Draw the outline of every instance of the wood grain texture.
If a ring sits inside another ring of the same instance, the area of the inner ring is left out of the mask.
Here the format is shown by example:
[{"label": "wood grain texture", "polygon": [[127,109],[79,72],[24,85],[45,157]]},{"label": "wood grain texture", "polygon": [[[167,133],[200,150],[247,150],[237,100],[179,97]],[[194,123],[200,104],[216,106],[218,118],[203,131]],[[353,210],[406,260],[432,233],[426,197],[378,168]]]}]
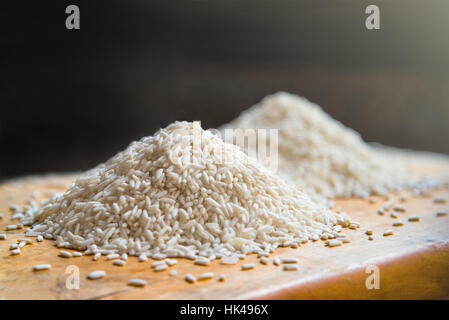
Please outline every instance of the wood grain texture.
[{"label": "wood grain texture", "polygon": [[[374,205],[363,199],[346,199],[336,201],[353,218],[361,222],[362,227],[357,230],[344,230],[352,242],[339,247],[331,248],[325,247],[322,241],[306,243],[296,249],[280,248],[272,254],[268,265],[260,264],[256,256],[252,255],[232,266],[221,265],[218,261],[213,261],[210,267],[194,266],[191,260],[179,259],[178,265],[169,268],[178,270],[178,276],[170,276],[167,271],[156,273],[151,269],[151,259],[145,262],[139,262],[132,256],[124,267],[117,267],[103,257],[96,262],[92,261],[92,255],[69,259],[58,257],[58,250],[51,241],[46,240],[23,247],[21,256],[10,256],[9,245],[24,235],[22,231],[3,231],[6,225],[11,224],[9,204],[23,205],[35,190],[40,198],[47,198],[55,191],[62,192],[73,180],[76,175],[38,177],[11,181],[0,185],[0,210],[5,216],[0,222],[0,232],[7,232],[7,241],[0,240],[0,298],[15,299],[419,299],[449,298],[449,216],[437,217],[435,212],[449,210],[449,204],[436,204],[432,201],[435,196],[449,199],[449,188],[440,188],[431,191],[431,196],[426,198],[414,196],[408,191],[392,194],[396,199],[399,195],[407,197],[403,204],[408,210],[404,213],[398,213],[399,219],[405,222],[403,227],[391,227],[395,220],[388,215],[381,216],[376,213],[383,201],[379,199]],[[449,161],[421,158],[412,165],[415,172],[442,175],[449,175]],[[271,263],[273,257],[295,257],[299,258],[298,271],[286,272]],[[365,269],[371,265],[378,266],[380,274],[380,289],[367,289],[365,283],[369,275]],[[67,277],[66,268],[73,265],[80,269],[80,288],[71,290],[66,287]],[[186,273],[198,274],[213,271],[216,275],[212,280],[190,284],[183,280]],[[149,284],[143,288],[136,288],[126,285],[130,277],[145,279]],[[87,280],[85,275],[94,270],[106,270],[106,277],[99,280]],[[51,263],[52,267],[49,271],[31,272],[35,264]],[[248,271],[240,271],[242,263],[256,263],[256,269]],[[364,233],[368,228],[374,231],[374,240],[370,241]],[[421,218],[421,222],[408,222],[407,218],[415,214]],[[394,229],[394,235],[383,238],[382,233],[388,229]],[[217,282],[218,274],[226,274],[226,282]]]}]

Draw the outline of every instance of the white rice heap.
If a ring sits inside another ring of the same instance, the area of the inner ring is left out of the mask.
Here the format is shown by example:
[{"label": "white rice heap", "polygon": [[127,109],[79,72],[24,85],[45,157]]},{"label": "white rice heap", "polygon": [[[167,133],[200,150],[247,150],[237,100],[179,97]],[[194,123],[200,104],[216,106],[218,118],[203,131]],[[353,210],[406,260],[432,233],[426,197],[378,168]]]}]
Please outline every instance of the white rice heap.
[{"label": "white rice heap", "polygon": [[307,192],[312,199],[318,202],[326,203],[328,198],[357,196],[366,197],[372,194],[381,194],[411,186],[414,182],[408,173],[404,162],[377,151],[372,147],[364,142],[358,133],[339,122],[326,113],[317,105],[302,97],[283,92],[279,92],[264,98],[260,103],[241,113],[238,118],[220,128],[261,129],[278,129],[278,174],[287,181],[293,183],[299,188]]},{"label": "white rice heap", "polygon": [[[66,192],[37,210],[32,232],[38,232],[51,239],[55,239],[57,246],[83,250],[88,252],[142,254],[175,257],[193,257],[197,255],[213,258],[236,253],[246,254],[252,252],[269,251],[279,246],[298,244],[325,234],[329,238],[335,238],[342,226],[349,226],[349,219],[314,203],[307,196],[264,168],[255,160],[248,157],[237,147],[223,142],[220,138],[202,129],[199,123],[176,122],[152,136],[141,139],[107,161],[79,176]],[[233,155],[233,161],[229,163],[222,160],[223,155]]]}]

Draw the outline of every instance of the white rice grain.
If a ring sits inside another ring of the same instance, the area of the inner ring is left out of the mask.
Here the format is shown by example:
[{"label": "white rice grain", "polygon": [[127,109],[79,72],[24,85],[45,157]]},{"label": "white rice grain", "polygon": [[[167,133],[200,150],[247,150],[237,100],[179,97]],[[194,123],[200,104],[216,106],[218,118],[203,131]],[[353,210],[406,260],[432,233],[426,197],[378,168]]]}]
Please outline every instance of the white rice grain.
[{"label": "white rice grain", "polygon": [[168,266],[172,266],[177,264],[179,262],[175,259],[166,259],[165,261]]},{"label": "white rice grain", "polygon": [[244,264],[241,266],[241,270],[243,271],[250,270],[255,268],[255,264],[250,263],[248,264]]},{"label": "white rice grain", "polygon": [[35,271],[42,271],[51,269],[51,265],[49,264],[39,264],[41,265],[37,265],[33,266],[32,270]]},{"label": "white rice grain", "polygon": [[68,258],[72,257],[72,253],[69,252],[64,250],[60,250],[62,251],[59,251],[59,256],[64,258]]},{"label": "white rice grain", "polygon": [[106,276],[106,272],[102,270],[97,270],[92,272],[87,275],[87,279],[93,280],[100,279]]},{"label": "white rice grain", "polygon": [[196,280],[196,278],[191,274],[186,274],[185,279],[186,281],[190,283],[194,283]]},{"label": "white rice grain", "polygon": [[120,266],[124,266],[126,263],[126,261],[118,259],[114,260],[112,262],[113,265]]},{"label": "white rice grain", "polygon": [[199,275],[197,280],[200,281],[209,280],[213,278],[214,274],[213,272],[206,272],[208,273],[203,273]]},{"label": "white rice grain", "polygon": [[171,271],[170,269],[169,275],[172,276],[176,276],[178,273],[176,269],[172,269]]},{"label": "white rice grain", "polygon": [[154,268],[154,272],[159,272],[164,271],[168,269],[168,265],[164,264],[160,264],[162,265],[159,265],[155,267]]},{"label": "white rice grain", "polygon": [[106,260],[113,260],[121,257],[119,256],[121,255],[114,253],[110,254],[109,253],[106,257]]},{"label": "white rice grain", "polygon": [[260,263],[266,265],[267,265],[269,261],[267,257],[264,256],[260,258]]},{"label": "white rice grain", "polygon": [[298,263],[299,260],[296,258],[281,258],[281,262],[284,264],[294,264]]},{"label": "white rice grain", "polygon": [[147,255],[143,253],[139,255],[138,260],[139,262],[143,262],[148,260]]},{"label": "white rice grain", "polygon": [[328,240],[326,243],[328,247],[334,247],[339,246],[343,243],[342,242],[336,239],[330,239],[332,240]]},{"label": "white rice grain", "polygon": [[445,198],[437,197],[433,199],[433,203],[438,204],[444,204],[448,201]]},{"label": "white rice grain", "polygon": [[238,257],[234,255],[235,256],[225,256],[220,259],[220,264],[229,265],[234,265],[238,262],[239,258]]},{"label": "white rice grain", "polygon": [[165,265],[167,263],[164,261],[156,261],[151,264],[152,268],[154,268],[161,265]]},{"label": "white rice grain", "polygon": [[199,258],[194,261],[195,266],[196,265],[205,266],[211,265],[209,264],[211,263],[209,259],[202,257]]},{"label": "white rice grain", "polygon": [[129,286],[140,287],[145,287],[147,285],[147,281],[146,281],[142,279],[135,278],[131,278],[128,280],[128,284]]},{"label": "white rice grain", "polygon": [[283,270],[286,271],[296,271],[298,270],[298,266],[297,265],[293,265],[289,264],[291,265],[283,265]]}]

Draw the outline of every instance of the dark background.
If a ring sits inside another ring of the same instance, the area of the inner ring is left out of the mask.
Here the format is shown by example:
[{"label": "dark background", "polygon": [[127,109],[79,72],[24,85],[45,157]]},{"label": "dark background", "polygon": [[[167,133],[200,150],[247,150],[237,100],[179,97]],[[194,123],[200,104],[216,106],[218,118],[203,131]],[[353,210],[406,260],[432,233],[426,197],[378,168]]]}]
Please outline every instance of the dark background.
[{"label": "dark background", "polygon": [[[201,120],[205,128],[214,127],[229,121],[268,94],[281,90],[302,95],[319,104],[334,117],[360,132],[364,139],[402,147],[449,153],[449,0],[343,1],[234,0],[220,1],[74,1],[19,1],[13,6],[0,3],[0,179],[27,174],[87,169],[105,160],[128,145],[130,141],[149,134],[175,120]],[[368,31],[365,27],[365,9],[368,4],[379,5],[381,13],[381,30]],[[78,4],[81,12],[81,30],[65,29],[65,7],[70,4]]]}]

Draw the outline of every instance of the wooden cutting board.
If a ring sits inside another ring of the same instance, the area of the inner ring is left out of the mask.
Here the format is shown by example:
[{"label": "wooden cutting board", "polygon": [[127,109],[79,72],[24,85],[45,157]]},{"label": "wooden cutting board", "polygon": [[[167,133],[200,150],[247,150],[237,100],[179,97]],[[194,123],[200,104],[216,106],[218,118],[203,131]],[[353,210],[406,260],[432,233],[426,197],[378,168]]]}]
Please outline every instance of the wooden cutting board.
[{"label": "wooden cutting board", "polygon": [[[337,200],[338,204],[352,217],[362,223],[358,230],[343,230],[353,242],[329,249],[322,241],[305,243],[296,249],[288,248],[279,248],[272,254],[268,265],[262,265],[254,254],[234,265],[221,265],[218,260],[213,262],[210,267],[195,266],[190,260],[178,259],[178,264],[170,269],[177,269],[178,275],[171,277],[167,271],[156,273],[151,268],[152,259],[139,263],[135,257],[130,258],[124,267],[114,266],[102,256],[99,261],[92,261],[92,256],[84,256],[70,259],[58,257],[58,250],[51,241],[47,240],[24,247],[20,256],[10,256],[9,246],[23,236],[21,231],[3,231],[10,222],[10,204],[24,205],[34,191],[40,199],[48,198],[54,191],[61,192],[73,181],[75,175],[34,177],[7,182],[0,185],[0,211],[5,216],[0,222],[0,232],[7,232],[7,241],[0,240],[0,298],[13,299],[424,299],[449,298],[449,216],[437,217],[436,212],[449,210],[449,192],[448,187],[431,190],[429,197],[415,196],[410,190],[390,195],[397,199],[403,195],[407,200],[399,204],[407,208],[405,213],[398,213],[399,219],[393,219],[388,214],[381,216],[376,212],[383,202],[380,198],[374,203],[359,199]],[[449,176],[449,161],[430,157],[419,157],[411,164],[414,172]],[[273,265],[272,257],[295,257],[299,259],[298,271],[282,271],[282,267]],[[187,283],[184,279],[186,272],[195,275],[211,271],[215,273],[214,279],[193,284]],[[129,278],[144,278],[149,284],[143,288],[136,288],[126,285]],[[106,276],[99,280],[87,280],[85,275],[94,270],[106,270]],[[32,272],[32,266],[45,263],[53,265],[50,271]],[[255,269],[241,272],[242,263],[256,263]],[[374,240],[370,241],[364,233],[368,229],[374,230]],[[437,204],[432,201],[436,197],[446,198],[448,203]],[[407,222],[408,216],[420,216],[420,222]],[[405,221],[403,227],[392,227],[392,223],[397,220]],[[79,289],[73,287],[77,271],[79,271]],[[217,282],[218,274],[226,274],[226,282]],[[382,233],[393,228],[394,234],[385,238]],[[380,288],[372,288],[375,276]]]}]

